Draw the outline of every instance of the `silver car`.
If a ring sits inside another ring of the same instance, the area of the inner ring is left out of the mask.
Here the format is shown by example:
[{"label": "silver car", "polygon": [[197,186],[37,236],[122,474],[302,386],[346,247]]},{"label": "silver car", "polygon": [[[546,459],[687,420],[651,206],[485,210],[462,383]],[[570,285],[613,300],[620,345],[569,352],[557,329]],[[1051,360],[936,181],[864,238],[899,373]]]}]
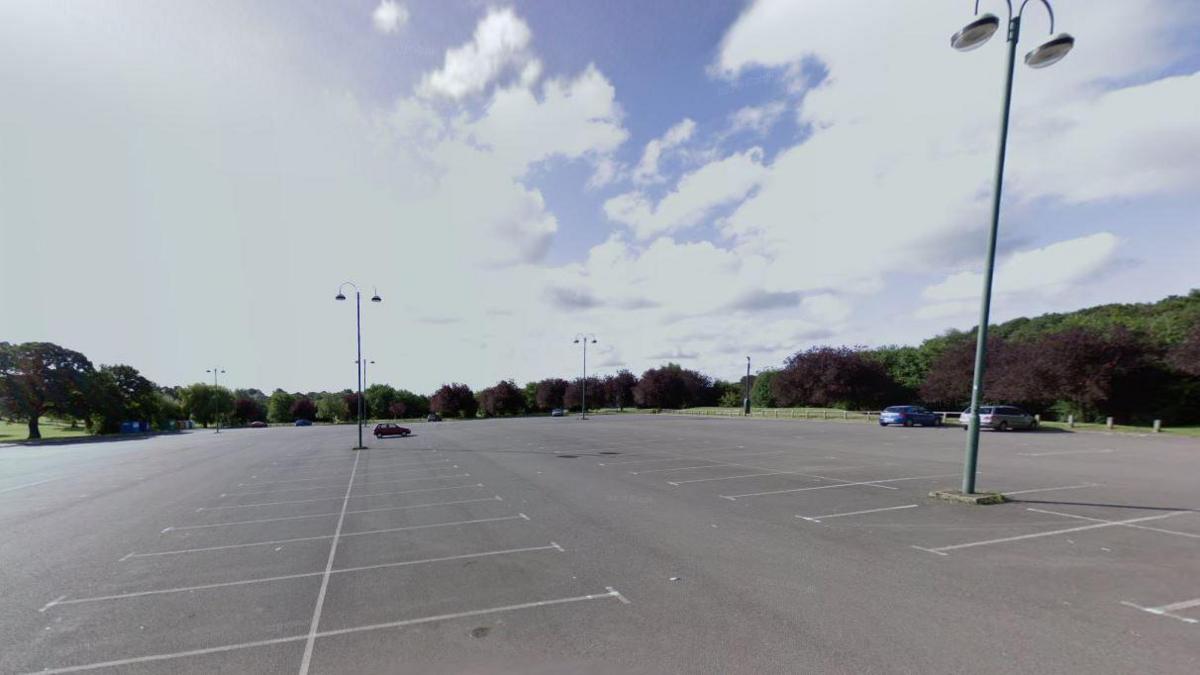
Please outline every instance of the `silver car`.
[{"label": "silver car", "polygon": [[[979,408],[981,429],[987,428],[999,431],[1006,431],[1012,429],[1037,429],[1038,422],[1037,418],[1023,410],[1014,406],[982,406]],[[970,420],[970,410],[965,410],[960,417],[962,428],[967,430]]]}]

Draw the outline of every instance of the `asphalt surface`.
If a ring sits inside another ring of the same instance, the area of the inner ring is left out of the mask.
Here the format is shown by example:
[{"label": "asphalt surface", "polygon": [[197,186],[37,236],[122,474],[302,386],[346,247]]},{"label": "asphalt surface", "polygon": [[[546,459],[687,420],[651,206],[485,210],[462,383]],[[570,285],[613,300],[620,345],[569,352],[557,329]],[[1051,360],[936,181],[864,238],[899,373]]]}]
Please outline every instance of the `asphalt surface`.
[{"label": "asphalt surface", "polygon": [[0,672],[539,673],[1013,672],[1200,673],[1200,440],[1083,433],[984,433],[979,488],[1009,492],[1012,503],[979,508],[928,499],[930,489],[959,485],[964,434],[956,429],[882,428],[870,423],[626,416],[417,424],[412,438],[372,441],[367,451],[352,452],[353,429],[345,426],[204,432],[119,442],[0,449]]}]

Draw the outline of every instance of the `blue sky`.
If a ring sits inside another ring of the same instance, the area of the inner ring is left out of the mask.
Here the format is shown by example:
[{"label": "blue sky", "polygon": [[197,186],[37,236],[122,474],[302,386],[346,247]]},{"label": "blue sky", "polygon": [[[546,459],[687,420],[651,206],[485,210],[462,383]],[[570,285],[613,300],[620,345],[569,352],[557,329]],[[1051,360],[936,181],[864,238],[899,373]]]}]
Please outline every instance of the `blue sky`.
[{"label": "blue sky", "polygon": [[[188,383],[221,362],[234,386],[339,389],[353,382],[353,311],[329,299],[342,280],[378,288],[385,303],[364,307],[364,346],[377,378],[423,392],[452,380],[479,386],[575,373],[579,356],[569,338],[583,330],[600,335],[592,363],[601,371],[646,369],[670,358],[720,377],[736,378],[747,353],[765,367],[808,345],[913,343],[948,328],[969,328],[976,318],[1004,53],[1000,38],[967,55],[949,49],[948,36],[972,17],[969,0],[859,7],[835,0],[720,2],[221,2],[156,4],[82,1],[58,4],[18,1],[0,5],[0,84],[10,102],[0,113],[0,164],[1,340],[51,340],[84,352],[99,363],[130,362],[161,383]],[[1017,68],[994,313],[995,320],[1117,301],[1149,301],[1196,286],[1200,193],[1200,48],[1193,41],[1200,10],[1185,0],[1058,1],[1058,27],[1078,37],[1076,50],[1050,69]],[[1046,38],[1045,14],[1031,2],[1019,52]]]}]

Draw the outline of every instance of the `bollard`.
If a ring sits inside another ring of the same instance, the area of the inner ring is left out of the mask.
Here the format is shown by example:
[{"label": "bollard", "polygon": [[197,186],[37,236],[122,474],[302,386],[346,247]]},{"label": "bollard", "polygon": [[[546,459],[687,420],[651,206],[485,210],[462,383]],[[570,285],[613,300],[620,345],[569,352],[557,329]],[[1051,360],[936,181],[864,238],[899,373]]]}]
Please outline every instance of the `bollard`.
[{"label": "bollard", "polygon": [[824,420],[828,419],[826,410],[822,410],[822,419]]},{"label": "bollard", "polygon": [[1068,415],[1068,418],[1067,423],[1069,428],[1074,428],[1075,424],[1074,415],[1072,414],[1073,415]]},{"label": "bollard", "polygon": [[1153,422],[1153,433],[1161,433],[1161,420],[1156,418]]},{"label": "bollard", "polygon": [[1035,414],[1034,417],[1035,421],[1040,425],[1041,421],[1041,417],[1040,414]]},{"label": "bollard", "polygon": [[1106,427],[1109,431],[1113,430],[1114,424],[1114,418],[1110,416],[1111,417],[1107,417],[1106,422]]},{"label": "bollard", "polygon": [[848,421],[849,417],[849,411],[844,409],[843,414],[843,419]]}]

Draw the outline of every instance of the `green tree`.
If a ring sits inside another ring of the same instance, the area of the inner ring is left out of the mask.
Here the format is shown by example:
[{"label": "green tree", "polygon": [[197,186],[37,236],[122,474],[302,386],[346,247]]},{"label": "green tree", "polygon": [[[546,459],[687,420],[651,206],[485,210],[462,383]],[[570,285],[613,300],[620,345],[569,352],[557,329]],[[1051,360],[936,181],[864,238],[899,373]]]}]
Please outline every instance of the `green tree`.
[{"label": "green tree", "polygon": [[267,407],[267,414],[269,422],[280,423],[285,423],[293,421],[291,414],[291,410],[296,400],[295,396],[281,389],[276,389],[271,395],[268,400]]},{"label": "green tree", "polygon": [[92,364],[83,354],[47,342],[33,342],[14,345],[3,341],[0,345],[0,411],[11,418],[24,420],[28,423],[29,440],[41,439],[38,421],[42,415],[52,414],[66,418],[81,418],[87,416],[89,387],[94,371]]},{"label": "green tree", "polygon": [[386,384],[374,384],[367,388],[364,394],[368,408],[373,411],[376,417],[392,416],[392,404],[399,401],[399,396],[397,390],[391,386]]},{"label": "green tree", "polygon": [[772,389],[772,382],[780,371],[773,369],[769,369],[758,372],[751,389],[751,404],[755,407],[775,407],[776,403]]},{"label": "green tree", "polygon": [[126,365],[101,366],[101,370],[93,375],[89,388],[89,425],[95,433],[113,433],[119,431],[122,421],[141,421],[152,423],[158,419],[160,398],[156,385],[143,376],[133,367]]},{"label": "green tree", "polygon": [[196,383],[183,390],[183,405],[186,412],[191,418],[206,428],[211,423],[219,419],[224,419],[232,413],[234,400],[232,392],[226,388],[202,383]]},{"label": "green tree", "polygon": [[317,401],[317,416],[320,420],[333,423],[346,420],[349,416],[349,412],[342,396],[338,394],[327,393],[321,394]]}]

